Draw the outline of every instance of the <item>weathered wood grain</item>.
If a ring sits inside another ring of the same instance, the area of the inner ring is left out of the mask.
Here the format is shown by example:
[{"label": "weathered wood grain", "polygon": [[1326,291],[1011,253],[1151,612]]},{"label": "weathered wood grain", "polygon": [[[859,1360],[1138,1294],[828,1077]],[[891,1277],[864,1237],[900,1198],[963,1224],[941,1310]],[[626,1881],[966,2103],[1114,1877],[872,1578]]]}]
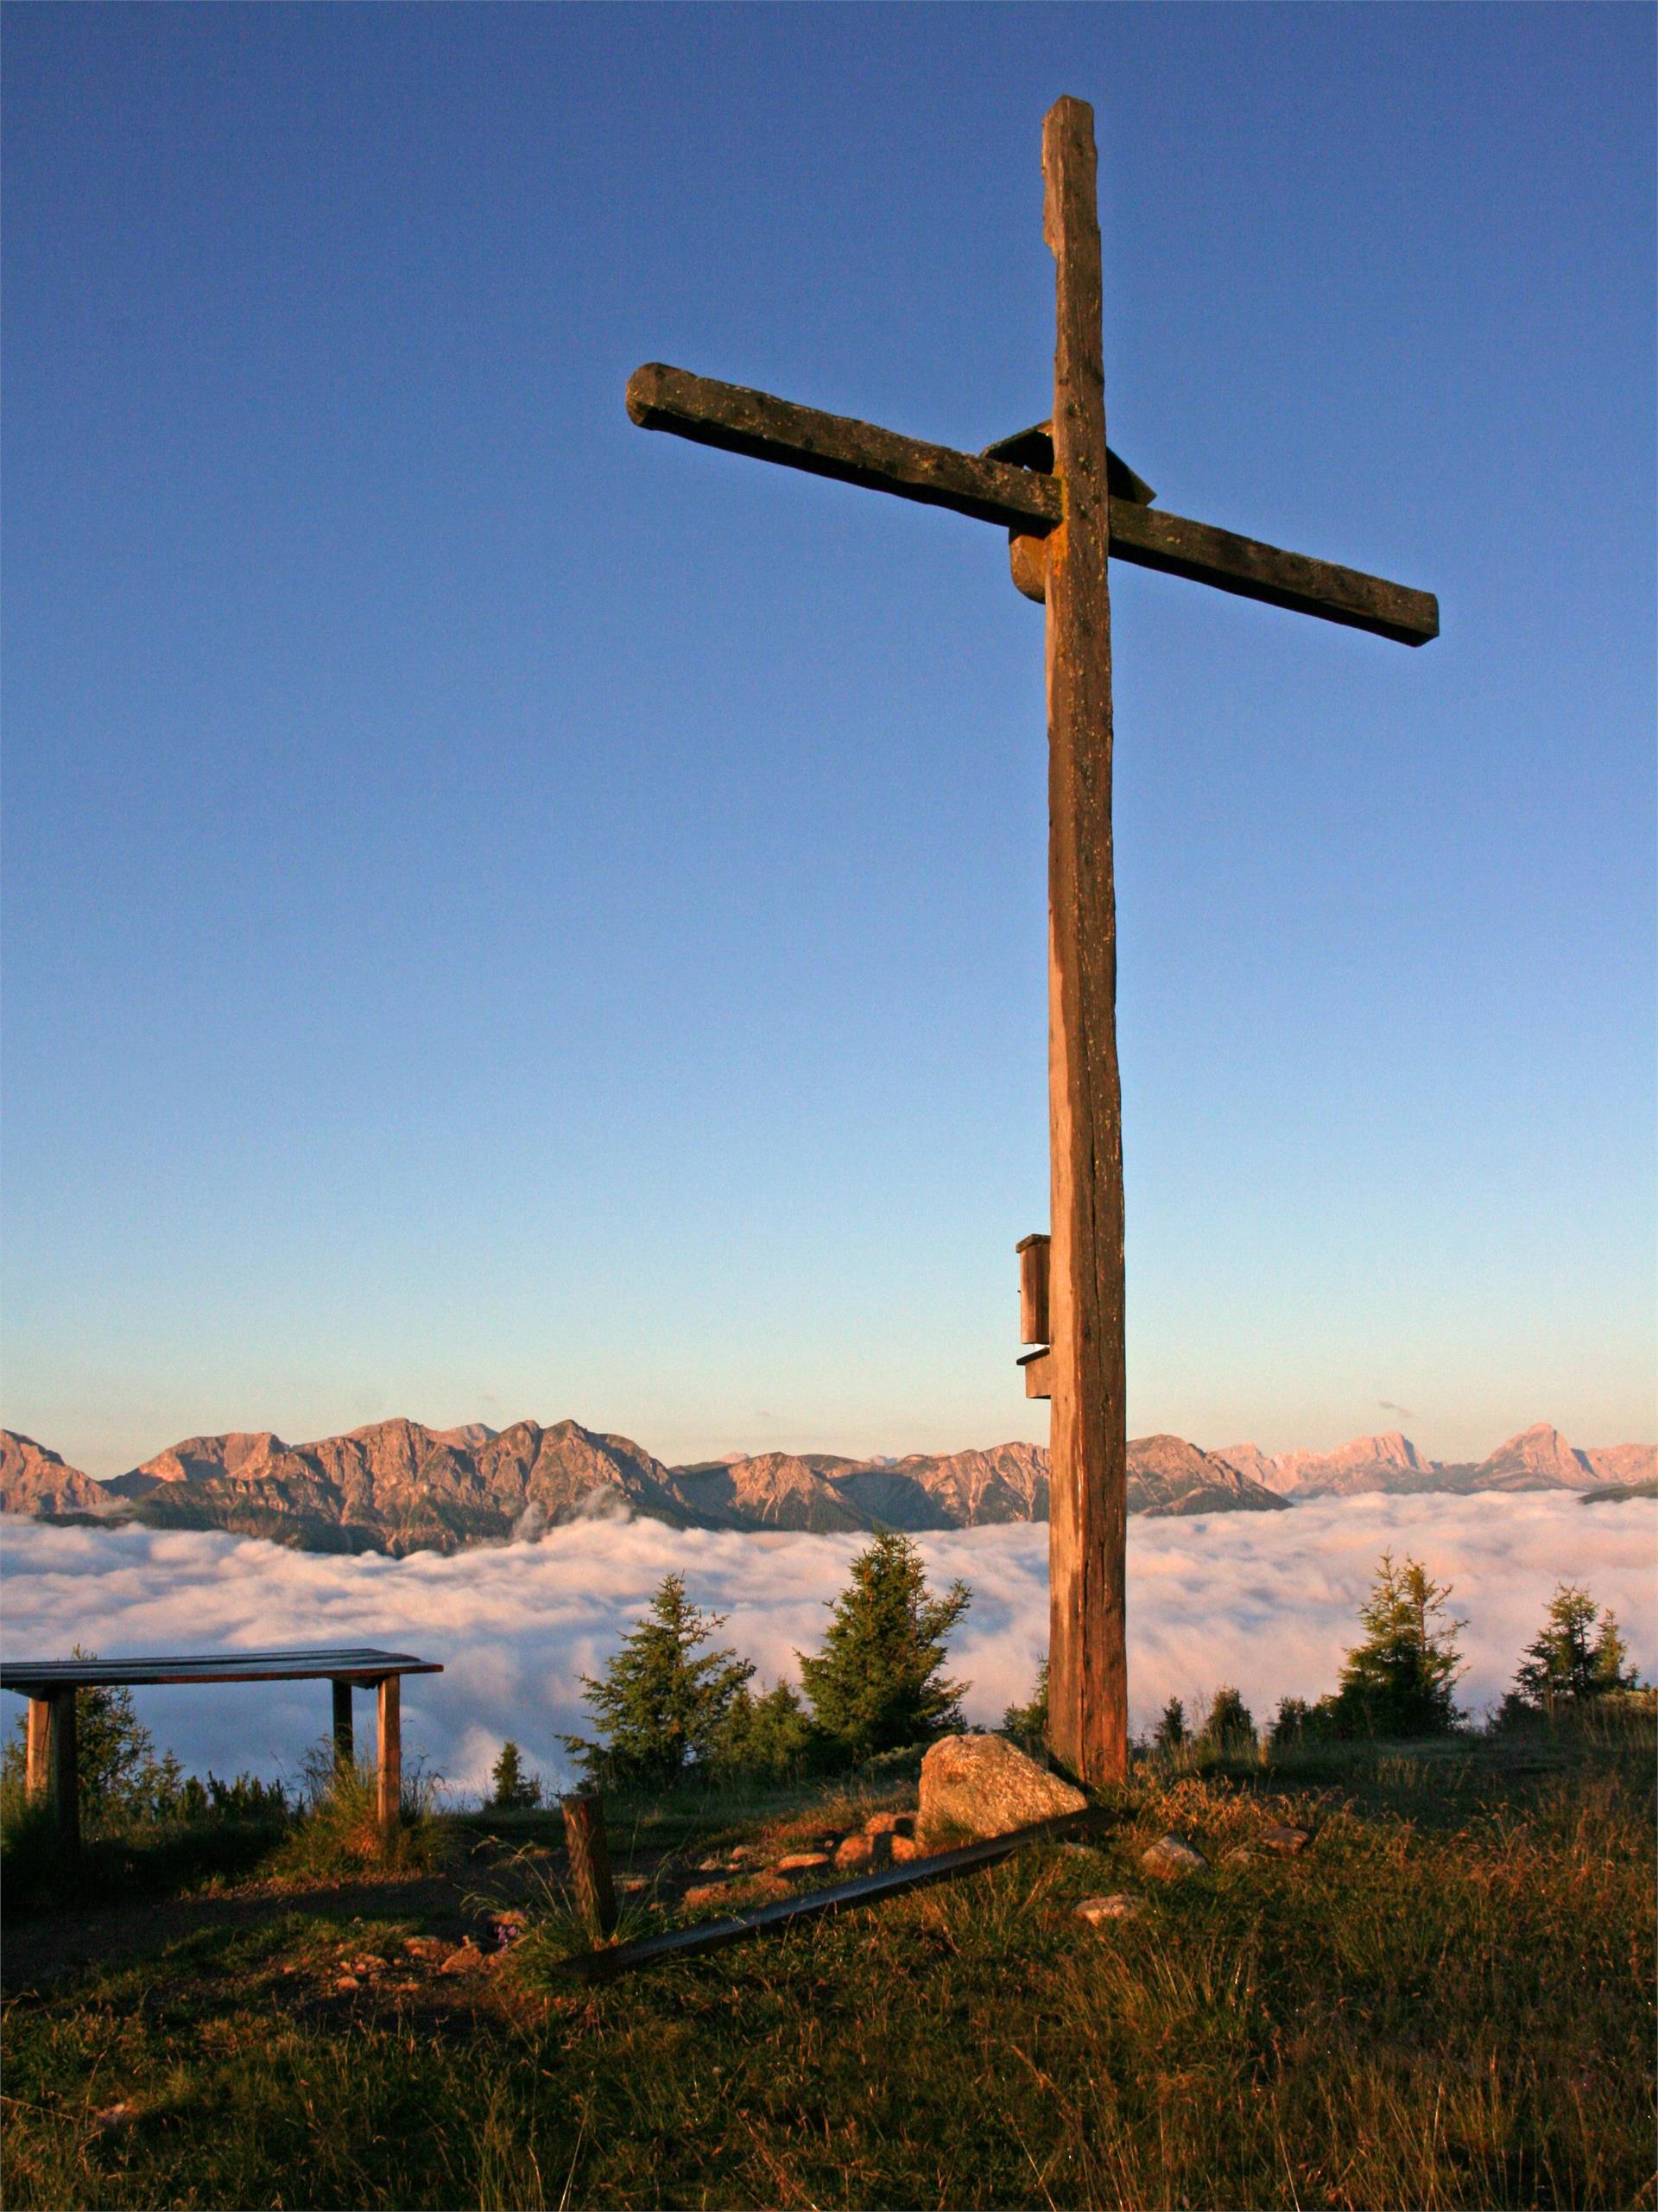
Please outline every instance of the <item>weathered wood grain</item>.
[{"label": "weathered wood grain", "polygon": [[1111,557],[1207,584],[1218,589],[1364,631],[1416,647],[1439,636],[1439,607],[1434,595],[1360,572],[1288,551],[1152,508],[1113,498],[1111,503]]},{"label": "weathered wood grain", "polygon": [[615,1930],[618,1916],[612,1879],[602,1800],[595,1791],[583,1791],[563,1797],[562,1809],[571,1876],[579,1912],[595,1941],[606,1941]]},{"label": "weathered wood grain", "polygon": [[400,1676],[392,1674],[379,1682],[377,1695],[378,1739],[377,1742],[377,1810],[382,1841],[389,1847],[397,1831],[401,1806],[401,1746]]},{"label": "weathered wood grain", "polygon": [[1128,1765],[1125,1624],[1126,1436],[1121,1097],[1115,1025],[1116,946],[1111,810],[1112,726],[1109,577],[1111,523],[1103,383],[1102,288],[1092,111],[1086,103],[1066,97],[1044,118],[1044,234],[1056,263],[1056,339],[1053,436],[1065,512],[1047,548],[1047,649],[1049,761],[1051,1257],[1049,1276],[1051,1348],[1049,1744],[1059,1763],[1087,1784],[1120,1782]]},{"label": "weathered wood grain", "polygon": [[1020,1261],[1020,1341],[1024,1345],[1046,1346],[1051,1341],[1049,1324],[1049,1274],[1051,1239],[1046,1233],[1035,1233],[1022,1239],[1016,1249]]},{"label": "weathered wood grain", "polygon": [[43,1697],[31,1697],[27,1713],[25,1784],[26,1797],[30,1802],[42,1802],[50,1796],[50,1770],[49,1759],[51,1714],[50,1701]]},{"label": "weathered wood grain", "polygon": [[978,455],[905,437],[869,423],[785,402],[769,394],[703,377],[659,363],[636,370],[627,386],[627,412],[636,424],[722,448],[1003,524],[1054,523],[1060,514],[1060,490],[1052,477]]}]

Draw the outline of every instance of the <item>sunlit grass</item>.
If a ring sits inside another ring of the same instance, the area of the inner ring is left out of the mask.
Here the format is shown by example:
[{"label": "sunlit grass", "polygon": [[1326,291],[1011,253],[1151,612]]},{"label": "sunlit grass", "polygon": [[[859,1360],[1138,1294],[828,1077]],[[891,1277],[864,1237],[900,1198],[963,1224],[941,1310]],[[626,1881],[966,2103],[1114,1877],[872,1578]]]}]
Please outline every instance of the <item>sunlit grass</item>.
[{"label": "sunlit grass", "polygon": [[[14,2205],[487,2205],[1615,2206],[1653,2204],[1653,1740],[1629,1733],[1368,1748],[1176,1772],[1142,1767],[1092,1846],[1035,1848],[980,1875],[593,1990],[569,1983],[557,1960],[581,1941],[550,1860],[528,1938],[471,2006],[446,2013],[325,1999],[310,1962],[339,1952],[344,1916],[280,1919],[250,1935],[199,1936],[163,1956],[13,2004],[7,2016],[6,2187]],[[636,1812],[686,1860],[763,1832],[773,1848],[850,1820],[870,1799],[859,1791],[838,1806],[775,1803],[746,1822],[709,1800]],[[1207,1873],[1167,1884],[1145,1874],[1139,1854],[1168,1829],[1188,1837],[1211,1862]],[[1313,1832],[1305,1853],[1224,1862],[1273,1819]],[[1106,1889],[1140,1896],[1142,1916],[1089,1930],[1073,1906]],[[351,1934],[389,1952],[402,1923]]]}]

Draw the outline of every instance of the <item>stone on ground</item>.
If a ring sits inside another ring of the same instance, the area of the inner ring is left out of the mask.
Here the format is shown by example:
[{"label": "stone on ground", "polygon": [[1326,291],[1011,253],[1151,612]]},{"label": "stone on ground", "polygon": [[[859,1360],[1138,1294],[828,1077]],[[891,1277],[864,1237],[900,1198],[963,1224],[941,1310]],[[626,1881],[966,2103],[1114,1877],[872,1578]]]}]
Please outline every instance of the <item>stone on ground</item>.
[{"label": "stone on ground", "polygon": [[859,1833],[849,1836],[839,1845],[833,1855],[836,1870],[857,1874],[876,1871],[892,1863],[894,1838],[889,1834],[872,1835]]},{"label": "stone on ground", "polygon": [[1310,1839],[1307,1831],[1288,1824],[1272,1824],[1262,1829],[1257,1839],[1262,1848],[1273,1852],[1288,1855],[1298,1854],[1305,1848]]},{"label": "stone on ground", "polygon": [[877,1812],[864,1822],[864,1833],[872,1835],[883,1834],[907,1838],[912,1838],[915,1833],[916,1816],[912,1812]]},{"label": "stone on ground", "polygon": [[831,1862],[829,1854],[820,1851],[806,1851],[788,1854],[777,1860],[774,1871],[781,1874],[794,1874],[814,1872],[828,1866]]},{"label": "stone on ground", "polygon": [[967,1733],[943,1738],[928,1749],[922,1761],[917,1834],[928,1846],[943,1843],[953,1837],[973,1840],[998,1836],[1047,1819],[1085,1810],[1088,1801],[1081,1791],[1038,1765],[1003,1737],[988,1733]]},{"label": "stone on ground", "polygon": [[1171,1834],[1162,1836],[1142,1854],[1142,1863],[1149,1871],[1167,1876],[1181,1876],[1205,1870],[1208,1863],[1203,1855],[1182,1839]]},{"label": "stone on ground", "polygon": [[1139,1917],[1143,1910],[1141,1901],[1131,1895],[1121,1892],[1092,1897],[1083,1900],[1075,1907],[1076,1914],[1092,1925],[1098,1926],[1108,1920]]}]

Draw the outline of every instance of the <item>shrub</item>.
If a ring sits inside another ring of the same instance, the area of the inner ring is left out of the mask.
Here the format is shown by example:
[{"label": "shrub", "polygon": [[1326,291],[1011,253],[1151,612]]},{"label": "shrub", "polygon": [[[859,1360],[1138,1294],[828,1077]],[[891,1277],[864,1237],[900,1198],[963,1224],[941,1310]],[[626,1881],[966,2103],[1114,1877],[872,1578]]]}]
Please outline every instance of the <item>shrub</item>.
[{"label": "shrub", "polygon": [[503,1743],[502,1751],[491,1772],[492,1792],[488,1803],[493,1810],[525,1810],[536,1809],[542,1802],[543,1786],[539,1777],[525,1768],[520,1746],[509,1738]]},{"label": "shrub", "polygon": [[609,1740],[565,1738],[566,1746],[593,1781],[627,1787],[659,1788],[683,1779],[691,1769],[716,1763],[731,1726],[737,1701],[754,1671],[730,1649],[698,1653],[725,1617],[706,1613],[687,1600],[684,1576],[669,1573],[651,1600],[649,1613],[625,1638],[600,1679],[584,1676],[584,1698]]},{"label": "shrub", "polygon": [[1300,1697],[1288,1696],[1281,1698],[1268,1733],[1269,1749],[1277,1752],[1329,1740],[1334,1730],[1330,1711],[1334,1701],[1327,1697],[1313,1704]]},{"label": "shrub", "polygon": [[1584,1708],[1610,1694],[1637,1688],[1636,1670],[1627,1665],[1628,1649],[1610,1609],[1603,1611],[1579,1585],[1561,1584],[1557,1587],[1538,1636],[1527,1648],[1503,1707],[1505,1713],[1545,1714],[1553,1718],[1564,1711]]},{"label": "shrub", "polygon": [[1187,1731],[1182,1700],[1172,1696],[1163,1709],[1153,1737],[1153,1750],[1167,1753],[1178,1752],[1187,1741]]},{"label": "shrub", "polygon": [[1451,1732],[1461,1721],[1452,1698],[1454,1681],[1462,1670],[1455,1639],[1465,1621],[1441,1619],[1451,1586],[1435,1583],[1419,1562],[1410,1559],[1396,1568],[1390,1554],[1383,1554],[1359,1619],[1368,1634],[1346,1657],[1333,1699],[1325,1702],[1333,1732],[1341,1736],[1427,1736]]},{"label": "shrub", "polygon": [[744,1685],[737,1690],[716,1756],[718,1763],[728,1773],[775,1784],[797,1778],[813,1761],[818,1746],[800,1696],[787,1681],[780,1681],[769,1692],[756,1699]]},{"label": "shrub", "polygon": [[1236,1687],[1224,1686],[1216,1690],[1209,1713],[1195,1739],[1193,1746],[1198,1752],[1221,1758],[1236,1758],[1253,1755],[1258,1746],[1254,1720]]},{"label": "shrub", "polygon": [[970,1591],[959,1580],[941,1599],[929,1594],[919,1551],[908,1536],[883,1531],[851,1562],[850,1584],[832,1606],[832,1619],[820,1655],[800,1657],[802,1678],[816,1730],[838,1755],[856,1760],[903,1746],[927,1741],[962,1727],[959,1700],[965,1685],[943,1676],[945,1639],[970,1604]]},{"label": "shrub", "polygon": [[1001,1730],[1029,1752],[1039,1752],[1046,1748],[1049,1721],[1048,1661],[1045,1657],[1039,1665],[1031,1696],[1025,1705],[1010,1704],[1004,1712]]}]

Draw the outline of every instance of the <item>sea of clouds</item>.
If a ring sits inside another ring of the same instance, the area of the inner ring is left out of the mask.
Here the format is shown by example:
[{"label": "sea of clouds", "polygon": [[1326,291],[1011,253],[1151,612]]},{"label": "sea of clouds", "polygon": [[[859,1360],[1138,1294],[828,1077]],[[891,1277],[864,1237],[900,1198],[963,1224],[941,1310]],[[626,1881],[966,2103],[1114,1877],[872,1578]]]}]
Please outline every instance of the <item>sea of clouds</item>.
[{"label": "sea of clouds", "polygon": [[[107,1656],[301,1645],[383,1645],[440,1661],[446,1671],[404,1684],[404,1746],[458,1791],[477,1791],[509,1734],[549,1778],[569,1772],[560,1736],[585,1731],[579,1676],[598,1672],[665,1574],[681,1571],[693,1601],[728,1616],[718,1639],[755,1661],[762,1681],[796,1675],[795,1651],[816,1647],[858,1537],[676,1531],[653,1520],[595,1519],[447,1558],[316,1556],[222,1535],[6,1524],[0,1566],[5,1657],[63,1657],[76,1643]],[[1128,1537],[1132,1723],[1145,1728],[1171,1695],[1200,1708],[1218,1683],[1234,1683],[1260,1720],[1286,1695],[1316,1695],[1331,1688],[1381,1552],[1414,1556],[1453,1588],[1452,1611],[1466,1619],[1460,1702],[1477,1713],[1498,1699],[1558,1581],[1579,1581],[1616,1611],[1643,1678],[1658,1672],[1658,1508],[1647,1500],[1587,1507],[1572,1495],[1384,1496],[1316,1501],[1281,1513],[1130,1520]],[[947,1532],[919,1540],[934,1588],[962,1578],[973,1597],[950,1651],[970,1720],[995,1726],[1009,1702],[1027,1696],[1047,1638],[1047,1526],[1018,1525]],[[139,1691],[140,1718],[192,1768],[292,1776],[327,1721],[327,1689],[321,1683]],[[370,1701],[358,1699],[360,1738],[370,1733]]]}]

